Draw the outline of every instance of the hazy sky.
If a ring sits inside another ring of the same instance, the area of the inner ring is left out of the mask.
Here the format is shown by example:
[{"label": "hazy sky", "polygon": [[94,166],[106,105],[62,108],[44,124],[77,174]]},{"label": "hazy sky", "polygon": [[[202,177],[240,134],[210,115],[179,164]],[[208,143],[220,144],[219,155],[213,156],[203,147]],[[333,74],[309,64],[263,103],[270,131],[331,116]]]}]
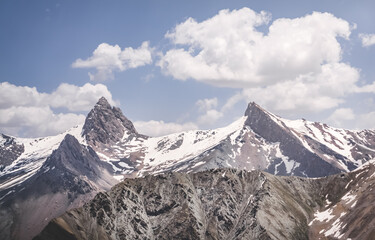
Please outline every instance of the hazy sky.
[{"label": "hazy sky", "polygon": [[105,96],[111,103],[121,108],[126,116],[134,122],[139,132],[151,135],[161,135],[173,132],[199,128],[203,129],[223,127],[243,115],[248,102],[255,101],[266,109],[283,117],[291,119],[304,118],[350,129],[375,128],[375,1],[332,0],[316,1],[269,1],[265,0],[253,1],[238,0],[224,1],[177,1],[173,0],[147,1],[52,1],[26,1],[1,0],[0,8],[0,132],[18,136],[36,137],[55,134],[84,121],[85,116],[101,96]]}]

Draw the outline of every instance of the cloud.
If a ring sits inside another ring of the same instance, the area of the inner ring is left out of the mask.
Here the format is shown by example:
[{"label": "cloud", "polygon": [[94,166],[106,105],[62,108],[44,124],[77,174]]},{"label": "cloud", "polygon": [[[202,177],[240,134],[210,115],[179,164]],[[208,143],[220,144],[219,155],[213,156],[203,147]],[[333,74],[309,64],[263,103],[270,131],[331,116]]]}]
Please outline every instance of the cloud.
[{"label": "cloud", "polygon": [[196,104],[198,107],[199,111],[203,112],[217,107],[218,103],[218,99],[216,98],[212,98],[210,99],[201,99],[196,102]]},{"label": "cloud", "polygon": [[343,127],[345,126],[345,122],[347,122],[355,119],[355,115],[352,109],[348,108],[340,108],[338,109],[337,109],[328,117],[327,122],[329,122],[332,126],[339,127]]},{"label": "cloud", "polygon": [[43,104],[43,99],[48,95],[43,93],[39,93],[35,87],[20,86],[16,86],[7,82],[4,82],[0,83],[0,107],[1,109],[10,107],[11,106],[31,106]]},{"label": "cloud", "polygon": [[96,73],[89,73],[90,80],[95,81],[104,81],[109,79],[113,79],[113,71],[118,71],[122,72],[128,69],[135,68],[146,65],[152,63],[152,58],[151,54],[152,50],[149,46],[149,42],[143,42],[139,48],[135,49],[131,47],[126,48],[123,50],[117,45],[112,46],[112,45],[105,43],[100,44],[94,51],[91,57],[85,60],[77,59],[72,65],[73,68],[96,68]]},{"label": "cloud", "polygon": [[199,117],[197,121],[199,125],[211,125],[221,118],[223,117],[223,113],[218,111],[214,109],[210,109],[212,110],[209,110],[203,115]]},{"label": "cloud", "polygon": [[[256,12],[248,8],[244,8],[237,10],[222,10],[216,15],[204,21],[200,22],[190,18],[179,24],[164,36],[176,46],[163,53],[158,64],[164,73],[182,81],[191,79],[220,87],[226,87],[243,89],[227,100],[220,112],[227,111],[240,101],[255,101],[270,110],[280,113],[304,113],[317,112],[336,108],[345,101],[348,95],[363,92],[372,92],[374,87],[370,85],[359,87],[360,70],[342,61],[342,48],[338,38],[349,40],[352,30],[357,26],[329,13],[316,12],[297,18],[283,18],[275,19],[272,23],[270,14],[265,12]],[[268,27],[265,31],[259,28]]]},{"label": "cloud", "polygon": [[243,100],[244,102],[254,101],[271,111],[282,113],[297,113],[318,112],[329,109],[335,108],[345,101],[346,95],[359,91],[356,84],[359,79],[359,71],[344,63],[335,63],[333,64],[326,64],[321,68],[321,72],[302,75],[296,79],[263,87],[251,88],[245,89],[235,95],[227,101],[223,108],[228,109],[238,102]]},{"label": "cloud", "polygon": [[94,85],[87,83],[81,87],[65,83],[61,83],[56,90],[49,95],[46,99],[51,107],[56,108],[65,108],[71,111],[88,111],[93,107],[100,97],[105,97],[111,105],[116,105],[115,101],[112,98],[111,94],[106,86],[102,84],[98,84]]},{"label": "cloud", "polygon": [[198,129],[197,125],[191,122],[181,124],[177,123],[173,123],[171,122],[167,123],[163,121],[159,121],[151,120],[149,121],[138,121],[134,122],[134,124],[138,131],[139,132],[146,135],[151,136],[163,136],[174,133],[185,131]]},{"label": "cloud", "polygon": [[375,129],[375,125],[374,121],[375,117],[375,111],[361,114],[357,114],[350,108],[337,108],[326,120],[327,122],[333,126],[341,128],[353,128],[361,130],[364,129]]},{"label": "cloud", "polygon": [[85,119],[85,116],[81,114],[74,114],[70,113],[66,114],[55,114],[48,106],[40,107],[28,107],[22,106],[12,107],[4,109],[0,109],[0,126],[1,130],[8,134],[15,135],[23,134],[21,136],[32,137],[38,137],[58,134],[76,125],[83,123]]},{"label": "cloud", "polygon": [[296,79],[302,75],[321,72],[322,65],[336,63],[341,60],[341,46],[337,40],[338,36],[348,40],[352,28],[349,23],[328,13],[315,12],[300,18],[289,19],[285,18],[276,19],[269,27],[269,32],[265,34],[256,28],[267,24],[270,20],[270,14],[263,12],[257,13],[247,7],[239,10],[223,10],[213,17],[202,22],[198,22],[191,18],[178,25],[165,36],[180,48],[172,48],[164,54],[158,64],[165,73],[179,80],[193,79],[217,86],[244,88],[263,86]]},{"label": "cloud", "polygon": [[372,83],[367,85],[366,85],[358,87],[357,87],[353,90],[357,93],[375,93],[375,82]]},{"label": "cloud", "polygon": [[362,46],[364,47],[368,47],[374,45],[375,43],[375,34],[365,34],[361,33],[363,34],[359,34],[359,38],[360,38],[362,42]]},{"label": "cloud", "polygon": [[357,128],[360,129],[370,129],[375,130],[375,125],[374,121],[375,117],[375,111],[373,111],[371,112],[359,115],[359,117],[357,123]]},{"label": "cloud", "polygon": [[196,106],[198,107],[198,111],[203,113],[202,115],[197,118],[197,123],[201,126],[209,126],[213,124],[223,117],[223,113],[215,109],[218,105],[218,99],[216,98],[212,98],[210,99],[201,99],[196,102]]},{"label": "cloud", "polygon": [[[109,91],[105,85],[101,84],[92,85],[88,83],[80,87],[66,83],[62,83],[56,90],[51,93],[43,93],[38,91],[35,87],[18,86],[3,81],[0,85],[0,121],[0,132],[18,136],[33,137],[37,137],[57,134],[77,124],[83,123],[85,116],[79,112],[90,110],[95,104],[101,96],[106,97],[111,104],[115,104]],[[66,110],[80,113],[57,113],[56,109]]]}]

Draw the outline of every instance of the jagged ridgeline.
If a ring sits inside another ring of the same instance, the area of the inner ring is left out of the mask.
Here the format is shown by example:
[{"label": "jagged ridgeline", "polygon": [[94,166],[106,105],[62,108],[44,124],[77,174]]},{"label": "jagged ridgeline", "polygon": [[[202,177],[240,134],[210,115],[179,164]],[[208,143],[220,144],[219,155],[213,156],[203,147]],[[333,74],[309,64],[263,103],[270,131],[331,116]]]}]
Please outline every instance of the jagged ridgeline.
[{"label": "jagged ridgeline", "polygon": [[52,220],[68,210],[82,206],[100,192],[107,191],[117,183],[128,178],[140,178],[144,176],[165,174],[169,176],[171,172],[188,173],[211,172],[207,170],[227,168],[247,171],[260,170],[276,175],[310,177],[322,177],[354,171],[375,158],[375,132],[371,130],[355,131],[333,128],[321,123],[311,122],[304,120],[287,120],[273,114],[254,103],[249,104],[243,117],[228,126],[212,130],[197,130],[177,133],[159,137],[149,137],[138,132],[131,121],[125,117],[119,108],[111,106],[105,98],[101,98],[88,115],[83,125],[76,126],[59,135],[41,138],[17,138],[0,134],[0,235],[2,239],[32,239]]}]

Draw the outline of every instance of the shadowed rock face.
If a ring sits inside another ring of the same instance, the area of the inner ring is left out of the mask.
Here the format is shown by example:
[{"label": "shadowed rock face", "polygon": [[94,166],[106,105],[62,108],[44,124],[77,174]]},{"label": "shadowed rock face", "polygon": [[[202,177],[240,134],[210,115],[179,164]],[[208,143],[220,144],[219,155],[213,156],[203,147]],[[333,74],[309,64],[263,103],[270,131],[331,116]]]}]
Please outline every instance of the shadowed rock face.
[{"label": "shadowed rock face", "polygon": [[60,145],[45,162],[38,172],[20,185],[17,185],[7,190],[8,194],[0,193],[5,197],[1,199],[0,216],[0,227],[1,239],[30,239],[37,234],[45,227],[49,220],[60,215],[70,208],[78,207],[89,200],[99,191],[104,189],[108,190],[116,182],[108,172],[108,166],[100,160],[94,151],[89,147],[83,147],[72,135],[66,135]]},{"label": "shadowed rock face", "polygon": [[3,144],[0,144],[0,172],[6,166],[10,164],[20,156],[24,150],[24,146],[22,144],[18,144],[13,137],[8,136],[3,134],[0,134],[0,142],[3,142]]},{"label": "shadowed rock face", "polygon": [[[318,179],[309,179],[294,177],[281,177],[258,171],[249,172],[231,169],[220,169],[191,174],[171,173],[136,179],[128,179],[112,188],[109,193],[100,193],[91,201],[80,208],[72,210],[53,220],[48,225],[36,239],[39,240],[50,239],[230,239],[337,239],[334,235],[355,239],[372,239],[375,225],[374,214],[370,209],[370,203],[366,203],[364,198],[374,199],[375,192],[356,193],[354,189],[368,190],[375,181],[374,174],[375,168],[372,164],[355,172],[340,174]],[[319,215],[325,212],[332,212],[330,219],[323,220]],[[341,226],[335,231],[330,230],[335,224]],[[347,198],[350,193],[354,195],[349,202]],[[357,205],[350,208],[354,201],[358,201]],[[57,238],[64,235],[71,238]],[[365,231],[360,231],[360,227]]]},{"label": "shadowed rock face", "polygon": [[[292,159],[300,164],[297,172],[296,170],[294,175],[301,176],[305,175],[312,177],[326,176],[341,172],[341,170],[328,163],[319,157],[317,154],[313,153],[304,147],[301,143],[286,126],[282,127],[271,118],[269,114],[266,114],[265,110],[258,106],[256,103],[253,102],[248,105],[245,115],[247,118],[245,125],[249,126],[254,132],[265,139],[270,142],[280,142],[280,149],[284,155]],[[267,170],[274,173],[274,166],[270,165]],[[316,143],[318,145],[322,144]]]},{"label": "shadowed rock face", "polygon": [[111,107],[107,100],[103,96],[89,113],[85,121],[83,128],[83,135],[86,139],[89,144],[98,145],[99,143],[106,144],[114,142],[121,140],[125,133],[132,134],[138,134],[132,122],[125,117],[122,113],[120,109],[115,107]]}]

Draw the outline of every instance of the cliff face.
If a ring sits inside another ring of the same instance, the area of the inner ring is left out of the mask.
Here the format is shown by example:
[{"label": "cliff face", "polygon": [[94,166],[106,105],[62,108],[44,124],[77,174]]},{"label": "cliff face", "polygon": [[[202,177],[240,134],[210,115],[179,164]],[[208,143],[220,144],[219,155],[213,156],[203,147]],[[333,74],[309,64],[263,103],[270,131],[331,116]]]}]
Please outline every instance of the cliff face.
[{"label": "cliff face", "polygon": [[[294,175],[302,176],[305,175],[311,177],[326,176],[341,172],[335,165],[329,163],[320,157],[314,152],[305,147],[301,141],[293,134],[292,130],[282,123],[278,123],[277,119],[273,119],[271,114],[267,112],[254,103],[250,103],[245,113],[247,117],[245,124],[267,141],[276,143],[277,142],[281,144],[279,146],[282,153],[290,159],[292,159],[299,164],[298,169]],[[274,173],[275,166],[279,162],[275,162],[268,167],[267,170]],[[325,151],[332,156],[332,152],[328,153],[329,148]],[[318,142],[315,142],[311,139],[315,144],[320,145]]]}]

